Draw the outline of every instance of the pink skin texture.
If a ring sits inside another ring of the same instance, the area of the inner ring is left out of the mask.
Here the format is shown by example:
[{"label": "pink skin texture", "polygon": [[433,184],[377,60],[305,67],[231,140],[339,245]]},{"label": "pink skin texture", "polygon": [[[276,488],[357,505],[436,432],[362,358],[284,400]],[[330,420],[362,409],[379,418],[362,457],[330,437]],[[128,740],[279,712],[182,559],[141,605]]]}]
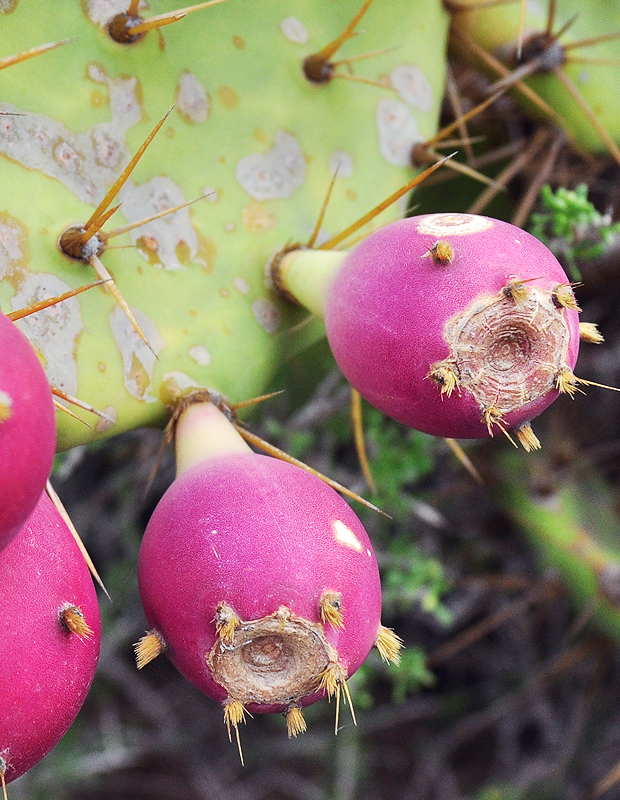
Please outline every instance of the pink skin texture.
[{"label": "pink skin texture", "polygon": [[[187,679],[208,696],[221,703],[226,697],[225,689],[211,677],[204,658],[217,639],[214,615],[219,601],[225,601],[244,622],[273,614],[282,605],[311,622],[320,622],[319,601],[324,590],[341,591],[344,629],[325,624],[326,639],[339,653],[339,662],[350,676],[359,667],[376,641],[380,626],[381,596],[379,574],[372,546],[363,526],[345,501],[320,479],[291,464],[251,452],[213,457],[190,468],[175,480],[156,508],[146,530],[139,557],[139,586],[148,623],[164,638],[169,658]],[[271,704],[249,704],[250,713],[284,711],[284,706]],[[304,706],[325,696],[316,691],[299,702]]]},{"label": "pink skin texture", "polygon": [[[67,731],[82,705],[93,680],[99,655],[101,631],[100,614],[95,591],[89,571],[71,533],[48,497],[43,494],[26,524],[0,554],[0,718],[0,756],[6,763],[6,782],[13,781],[45,756]],[[93,632],[89,638],[79,637],[64,627],[58,614],[68,605],[75,605],[82,611],[86,622]]]},{"label": "pink skin texture", "polygon": [[[449,398],[428,376],[431,366],[449,357],[450,351],[444,333],[445,324],[478,299],[498,295],[514,277],[526,282],[526,287],[550,290],[569,281],[558,261],[539,240],[509,223],[471,215],[424,215],[395,222],[372,234],[348,254],[329,289],[324,311],[328,340],[338,364],[351,384],[372,404],[392,418],[430,434],[459,438],[481,438],[490,435],[479,405],[469,391],[454,391]],[[533,419],[559,395],[554,388],[543,396],[507,414],[502,423],[508,428]],[[446,217],[457,222],[464,216],[473,219],[477,232],[434,233],[427,223],[429,218]],[[566,362],[571,371],[576,361],[579,343],[578,312],[564,307],[562,312],[570,333]],[[429,251],[438,240],[451,244],[454,256],[450,263],[437,263]]]},{"label": "pink skin texture", "polygon": [[10,416],[0,422],[0,548],[10,541],[28,518],[44,489],[52,467],[56,443],[55,412],[50,387],[40,362],[27,339],[6,316],[0,314],[0,390],[10,398]]}]

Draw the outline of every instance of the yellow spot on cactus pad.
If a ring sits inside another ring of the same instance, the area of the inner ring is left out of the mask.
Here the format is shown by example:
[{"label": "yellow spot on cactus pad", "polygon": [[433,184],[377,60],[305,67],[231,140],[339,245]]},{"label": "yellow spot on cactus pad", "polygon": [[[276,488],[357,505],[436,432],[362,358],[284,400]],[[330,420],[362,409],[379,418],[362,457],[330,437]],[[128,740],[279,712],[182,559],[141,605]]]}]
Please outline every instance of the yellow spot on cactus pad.
[{"label": "yellow spot on cactus pad", "polygon": [[231,86],[223,86],[218,89],[217,94],[220,101],[225,108],[232,109],[237,107],[239,103],[239,97],[236,91]]},{"label": "yellow spot on cactus pad", "polygon": [[277,217],[267,207],[262,204],[257,202],[253,202],[242,210],[242,221],[245,228],[251,233],[260,233],[268,230],[277,224]]}]

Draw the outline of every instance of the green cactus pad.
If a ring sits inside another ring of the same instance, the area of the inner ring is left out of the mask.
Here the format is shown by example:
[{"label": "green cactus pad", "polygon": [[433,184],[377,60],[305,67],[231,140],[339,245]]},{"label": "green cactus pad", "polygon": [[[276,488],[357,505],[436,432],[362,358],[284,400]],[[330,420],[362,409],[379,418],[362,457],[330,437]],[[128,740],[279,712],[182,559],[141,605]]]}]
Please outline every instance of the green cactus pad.
[{"label": "green cactus pad", "polygon": [[[5,312],[96,279],[92,266],[67,259],[57,248],[58,237],[69,224],[83,224],[165,111],[176,105],[120,193],[121,209],[104,225],[105,232],[204,195],[200,202],[111,240],[101,257],[150,342],[148,349],[106,287],[96,288],[19,323],[43,359],[51,383],[117,419],[114,425],[79,411],[94,429],[60,414],[59,449],[135,427],[163,423],[165,386],[203,385],[219,390],[235,403],[260,393],[283,360],[323,335],[322,325],[300,310],[280,303],[265,286],[264,267],[274,252],[290,242],[306,242],[314,228],[333,173],[339,168],[323,234],[336,234],[413,176],[407,162],[410,145],[431,136],[436,128],[443,86],[447,18],[438,0],[376,0],[365,13],[355,37],[343,44],[333,61],[379,50],[375,56],[335,68],[378,85],[336,77],[324,85],[311,84],[302,74],[302,60],[338,37],[361,5],[357,0],[330,3],[229,1],[195,13],[128,46],[114,42],[103,27],[112,14],[126,10],[127,2],[93,0],[12,4],[12,12],[0,14],[6,56],[49,42],[70,39],[65,45],[0,72],[0,183],[3,188],[0,218],[0,305]],[[145,19],[175,8],[154,2],[140,12]],[[403,214],[398,205],[381,215],[381,224]]]},{"label": "green cactus pad", "polygon": [[[558,115],[555,122],[560,124],[579,149],[603,153],[609,146],[596,125],[602,126],[615,144],[620,144],[620,119],[616,111],[617,98],[620,93],[620,5],[614,0],[558,0],[551,34],[561,33],[554,53],[559,57],[561,70],[577,90],[596,119],[595,123],[566,86],[551,69],[531,76],[524,80]],[[452,24],[455,32],[464,31],[486,50],[508,64],[510,54],[515,52],[520,20],[520,3],[475,8],[479,0],[466,0],[473,10],[454,12]],[[549,0],[539,3],[527,3],[524,32],[524,55],[528,54],[528,43],[533,35],[544,33],[547,29]],[[540,118],[541,110],[516,90],[514,96],[521,101],[527,110]],[[477,60],[464,43],[454,40],[459,52]]]}]

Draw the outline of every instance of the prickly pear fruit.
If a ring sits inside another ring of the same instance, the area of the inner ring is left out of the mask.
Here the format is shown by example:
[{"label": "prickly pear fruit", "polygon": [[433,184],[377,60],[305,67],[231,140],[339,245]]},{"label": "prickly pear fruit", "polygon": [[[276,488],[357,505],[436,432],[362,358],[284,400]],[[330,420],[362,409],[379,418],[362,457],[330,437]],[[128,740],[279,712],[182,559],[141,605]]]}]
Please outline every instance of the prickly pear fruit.
[{"label": "prickly pear fruit", "polygon": [[[329,254],[330,280],[322,276],[323,298],[312,298],[325,320],[329,343],[336,359],[349,381],[366,399],[388,415],[424,432],[446,437],[480,438],[514,428],[526,449],[537,446],[528,423],[563,391],[574,392],[573,368],[577,358],[580,337],[577,306],[568,278],[553,254],[539,241],[514,225],[487,217],[462,214],[429,214],[394,222],[374,233],[346,255]],[[283,281],[294,296],[296,282],[313,280],[305,268],[323,253],[301,251],[298,266],[292,253],[288,270],[285,262]]]},{"label": "prickly pear fruit", "polygon": [[55,413],[51,390],[41,363],[26,338],[9,318],[0,313],[0,549],[7,544],[25,523],[43,492],[52,467],[56,443]]},{"label": "prickly pear fruit", "polygon": [[82,705],[93,679],[99,655],[101,624],[96,594],[90,574],[71,532],[47,495],[43,493],[27,522],[0,555],[0,735],[0,776],[8,783],[21,775],[47,754],[66,732]]},{"label": "prickly pear fruit", "polygon": [[[254,453],[241,441],[202,460],[195,460],[178,476],[159,503],[147,527],[139,556],[139,585],[145,612],[152,630],[177,668],[200,690],[224,705],[227,723],[236,726],[244,714],[283,712],[289,722],[289,733],[297,734],[302,708],[327,694],[339,693],[376,643],[381,647],[390,636],[380,623],[381,594],[378,570],[372,546],[361,523],[346,502],[320,479],[289,463]],[[193,406],[180,418],[181,435],[195,438],[198,424],[218,425],[215,406]]]}]

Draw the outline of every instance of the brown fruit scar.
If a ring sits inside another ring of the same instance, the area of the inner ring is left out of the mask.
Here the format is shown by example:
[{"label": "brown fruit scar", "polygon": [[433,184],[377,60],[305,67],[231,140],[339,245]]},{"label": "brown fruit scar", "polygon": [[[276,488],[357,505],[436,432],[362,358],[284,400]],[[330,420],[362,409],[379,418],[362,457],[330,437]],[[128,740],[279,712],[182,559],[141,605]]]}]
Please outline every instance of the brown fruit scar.
[{"label": "brown fruit scar", "polygon": [[344,622],[342,610],[342,596],[340,592],[332,591],[326,591],[322,593],[320,600],[320,613],[323,624],[329,623],[332,627],[339,628],[344,628]]},{"label": "brown fruit scar", "polygon": [[549,291],[530,286],[519,301],[515,302],[513,290],[507,295],[503,289],[500,295],[478,297],[463,311],[448,320],[444,328],[444,338],[450,350],[448,358],[431,366],[429,375],[448,394],[445,381],[451,372],[457,374],[459,391],[469,391],[480,407],[483,420],[491,432],[495,424],[503,430],[502,421],[511,411],[515,411],[558,388],[557,376],[567,369],[569,333],[562,309],[557,308]]},{"label": "brown fruit scar", "polygon": [[323,673],[331,662],[337,662],[337,653],[325,637],[322,625],[295,615],[284,605],[274,613],[256,620],[240,621],[231,635],[227,631],[225,641],[220,633],[213,646],[205,655],[207,666],[214,680],[226,690],[227,695],[244,705],[282,705],[287,707],[317,690]]},{"label": "brown fruit scar", "polygon": [[151,630],[141,637],[139,641],[133,645],[136,658],[136,665],[138,669],[141,669],[166,650],[166,646],[161,634],[154,630]]}]

